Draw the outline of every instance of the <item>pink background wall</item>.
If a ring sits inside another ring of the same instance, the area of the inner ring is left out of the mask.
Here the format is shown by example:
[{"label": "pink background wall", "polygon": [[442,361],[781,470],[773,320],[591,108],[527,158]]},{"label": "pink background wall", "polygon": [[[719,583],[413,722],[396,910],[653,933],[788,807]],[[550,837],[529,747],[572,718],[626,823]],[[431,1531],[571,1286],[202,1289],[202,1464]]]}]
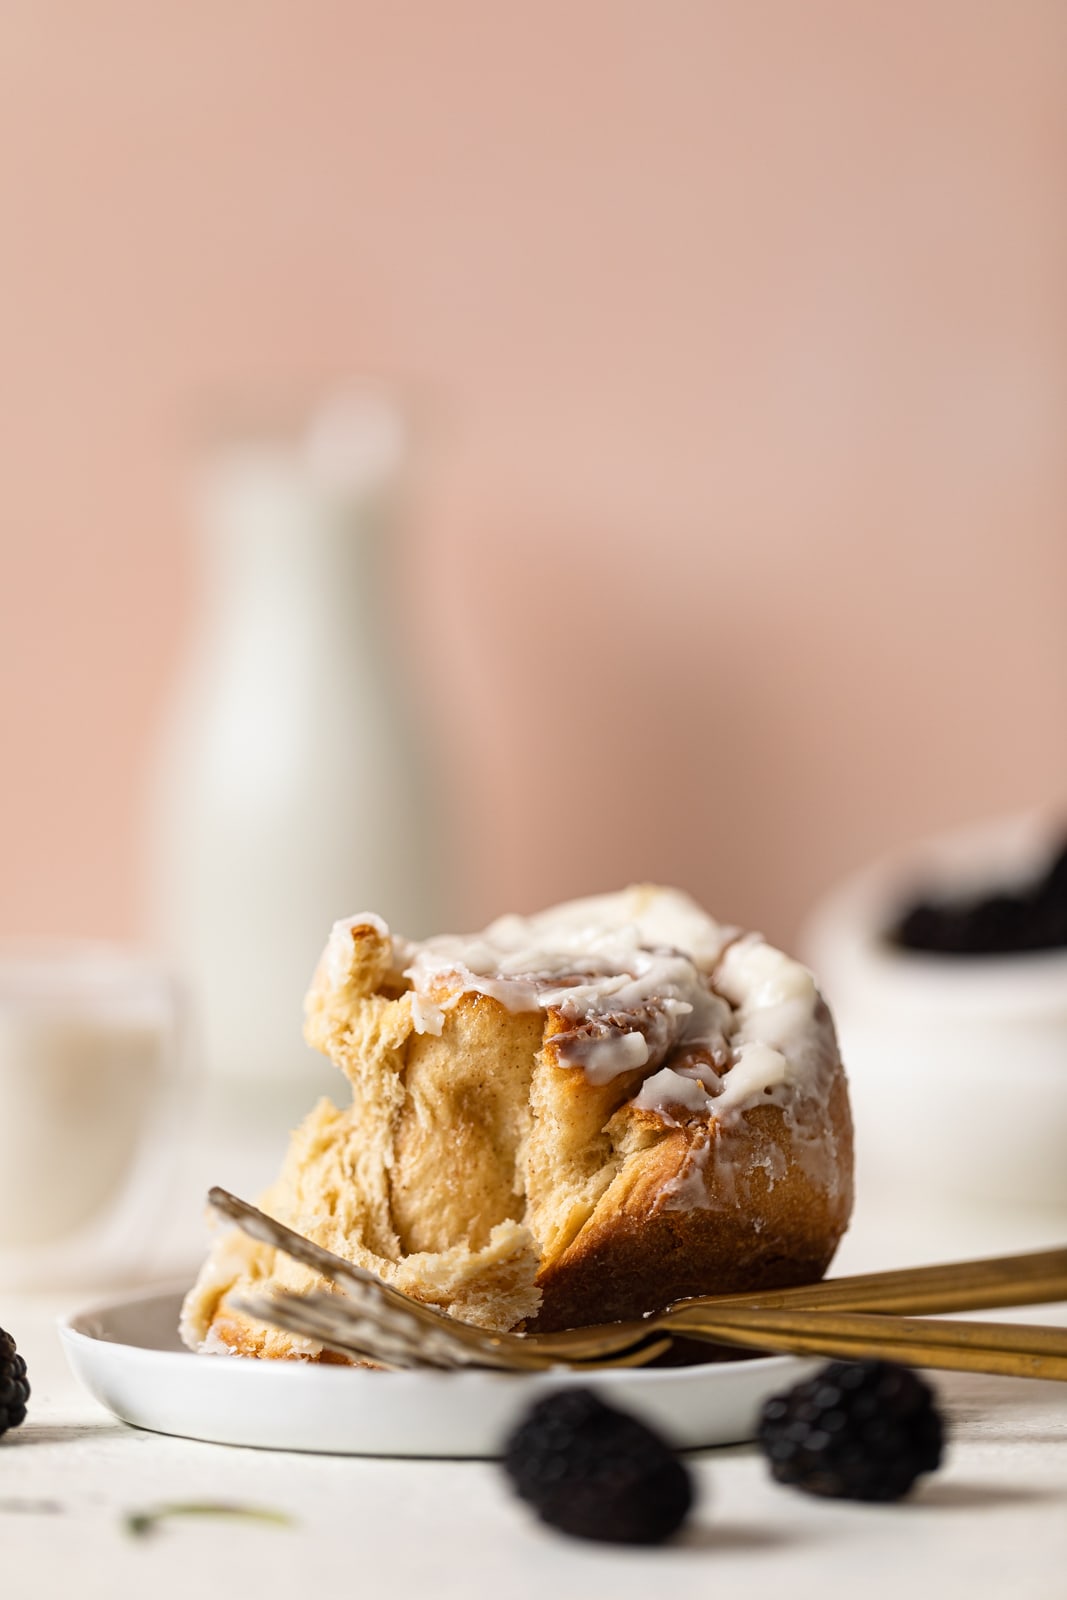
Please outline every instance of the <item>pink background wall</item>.
[{"label": "pink background wall", "polygon": [[0,13],[0,930],[130,934],[139,924],[138,830],[145,756],[190,619],[193,589],[182,494],[192,424],[202,395],[362,368],[395,375],[420,398],[429,445],[413,601],[404,622],[438,726],[447,727],[468,859],[463,920],[643,875],[689,884],[720,912],[785,936],[829,877],[916,831],[1063,795],[1067,786],[1067,294],[1067,10],[1056,0],[932,0],[932,4],[443,0],[439,3],[9,0]]}]

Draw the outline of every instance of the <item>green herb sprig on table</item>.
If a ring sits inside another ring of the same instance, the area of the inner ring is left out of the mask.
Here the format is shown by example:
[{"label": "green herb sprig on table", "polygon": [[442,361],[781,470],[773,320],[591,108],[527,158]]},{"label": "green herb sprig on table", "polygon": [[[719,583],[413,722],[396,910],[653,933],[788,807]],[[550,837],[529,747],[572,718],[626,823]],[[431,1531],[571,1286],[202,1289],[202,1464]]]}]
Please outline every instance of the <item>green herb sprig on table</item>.
[{"label": "green herb sprig on table", "polygon": [[143,1538],[153,1533],[164,1520],[180,1517],[201,1517],[256,1521],[281,1526],[292,1526],[294,1519],[286,1513],[271,1508],[255,1507],[223,1502],[177,1502],[126,1513],[123,1520],[126,1532],[136,1538]]}]

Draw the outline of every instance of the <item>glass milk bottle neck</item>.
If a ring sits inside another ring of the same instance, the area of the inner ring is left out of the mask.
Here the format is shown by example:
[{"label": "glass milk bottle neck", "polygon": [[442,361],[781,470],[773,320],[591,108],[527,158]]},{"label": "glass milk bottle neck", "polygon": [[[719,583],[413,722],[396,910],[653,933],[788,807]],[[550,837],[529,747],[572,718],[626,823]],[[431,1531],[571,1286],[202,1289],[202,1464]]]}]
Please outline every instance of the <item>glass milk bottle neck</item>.
[{"label": "glass milk bottle neck", "polygon": [[239,617],[246,624],[299,617],[315,628],[335,622],[369,646],[378,634],[377,604],[383,537],[390,518],[389,488],[372,484],[341,489],[314,481],[290,455],[261,446],[234,451],[206,471],[200,486],[197,523],[200,527],[209,619],[230,629]]}]

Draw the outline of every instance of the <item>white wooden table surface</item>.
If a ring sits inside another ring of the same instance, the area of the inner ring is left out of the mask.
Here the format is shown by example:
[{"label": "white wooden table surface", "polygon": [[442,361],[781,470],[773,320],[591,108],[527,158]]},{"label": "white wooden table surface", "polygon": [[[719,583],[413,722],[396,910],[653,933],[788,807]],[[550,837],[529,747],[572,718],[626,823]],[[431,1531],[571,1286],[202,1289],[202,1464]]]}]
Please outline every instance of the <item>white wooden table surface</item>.
[{"label": "white wooden table surface", "polygon": [[[856,1595],[864,1600],[1065,1599],[1067,1595],[1067,1385],[945,1375],[937,1377],[952,1433],[947,1465],[909,1501],[888,1508],[824,1502],[777,1488],[751,1446],[705,1451],[690,1457],[702,1500],[687,1532],[676,1544],[655,1551],[613,1548],[565,1540],[540,1527],[511,1495],[498,1468],[490,1463],[378,1460],[293,1455],[230,1448],[137,1432],[118,1423],[78,1389],[67,1370],[53,1327],[56,1313],[85,1301],[85,1294],[57,1297],[0,1294],[0,1322],[15,1335],[30,1368],[33,1393],[29,1420],[0,1441],[0,1593],[8,1600],[69,1596],[90,1600],[308,1597],[503,1597],[507,1600],[565,1600],[586,1595],[645,1600],[655,1593],[761,1598],[779,1593],[793,1600]],[[124,1529],[124,1515],[165,1501],[235,1501],[284,1511],[294,1519],[290,1527],[190,1519],[166,1523],[151,1537],[135,1541]],[[841,1270],[880,1263],[878,1229],[867,1225],[843,1254]],[[988,1248],[1049,1242],[1062,1229],[1025,1225],[987,1240]],[[956,1252],[928,1231],[925,1250],[914,1247],[910,1259]],[[1067,1322],[1067,1308],[1042,1308],[1039,1318]]]}]

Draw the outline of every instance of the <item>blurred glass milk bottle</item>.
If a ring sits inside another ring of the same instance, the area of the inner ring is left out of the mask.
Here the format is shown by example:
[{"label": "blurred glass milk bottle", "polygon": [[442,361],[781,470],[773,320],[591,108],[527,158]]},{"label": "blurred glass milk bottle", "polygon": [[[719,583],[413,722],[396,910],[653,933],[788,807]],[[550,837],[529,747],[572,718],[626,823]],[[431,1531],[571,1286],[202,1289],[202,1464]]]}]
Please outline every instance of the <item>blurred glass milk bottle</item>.
[{"label": "blurred glass milk bottle", "polygon": [[249,1117],[271,1126],[306,1113],[319,1091],[338,1097],[337,1073],[302,1043],[302,999],[334,918],[376,910],[398,931],[416,937],[434,931],[435,909],[429,846],[429,808],[405,696],[402,645],[391,633],[386,538],[395,521],[407,442],[403,420],[392,402],[376,389],[354,389],[331,398],[299,433],[239,437],[214,452],[199,475],[196,514],[206,583],[202,612],[154,772],[150,863],[156,934],[188,982],[211,1098],[217,1108],[239,1101]]}]

